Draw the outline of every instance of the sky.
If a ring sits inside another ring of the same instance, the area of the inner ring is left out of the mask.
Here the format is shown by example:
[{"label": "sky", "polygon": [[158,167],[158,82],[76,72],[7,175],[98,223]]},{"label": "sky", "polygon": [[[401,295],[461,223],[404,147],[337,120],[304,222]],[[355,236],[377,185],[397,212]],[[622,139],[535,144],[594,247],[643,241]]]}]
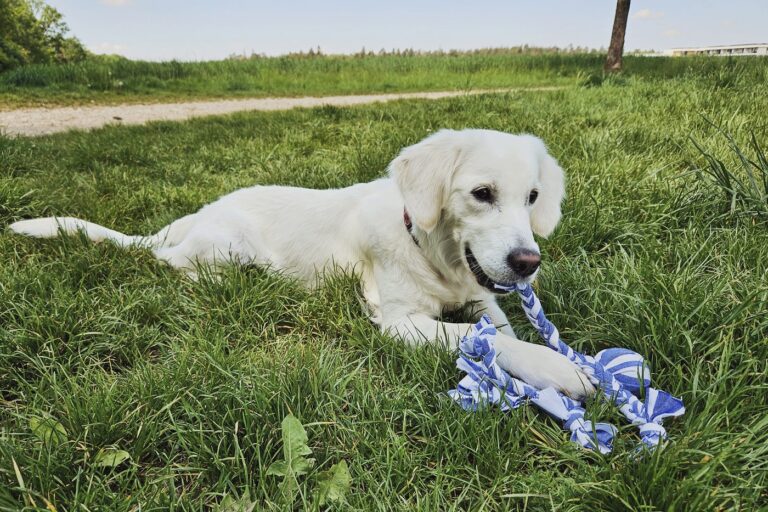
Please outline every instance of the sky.
[{"label": "sky", "polygon": [[[443,50],[517,46],[517,45],[603,48],[608,47],[616,0],[329,0],[323,1],[271,0],[47,0],[63,14],[73,33],[94,53],[115,53],[134,59],[157,60],[203,60],[220,59],[235,54],[257,54],[277,55],[320,47],[324,53],[354,53],[364,47],[368,50],[393,49]],[[768,43],[768,0],[634,0],[631,5],[625,45],[625,50],[663,50],[676,47],[747,43]]]}]

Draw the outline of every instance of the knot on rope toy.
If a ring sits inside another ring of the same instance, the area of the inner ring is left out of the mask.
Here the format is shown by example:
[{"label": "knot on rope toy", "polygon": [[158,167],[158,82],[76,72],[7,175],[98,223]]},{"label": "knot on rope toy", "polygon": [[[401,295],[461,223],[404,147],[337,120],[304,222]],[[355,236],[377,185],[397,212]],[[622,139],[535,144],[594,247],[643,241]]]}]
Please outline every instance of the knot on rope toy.
[{"label": "knot on rope toy", "polygon": [[[552,416],[564,422],[564,427],[571,431],[571,440],[583,447],[605,453],[610,453],[617,428],[607,423],[594,423],[584,419],[585,411],[582,404],[550,388],[539,390],[505,372],[496,362],[494,343],[497,332],[489,317],[485,314],[469,334],[461,340],[457,367],[466,374],[455,389],[447,393],[466,410],[474,410],[483,405],[499,405],[503,411],[519,407],[528,399]],[[526,316],[550,348],[559,352],[580,368],[611,402],[616,404],[629,422],[638,426],[642,445],[652,450],[668,437],[661,420],[684,414],[685,409],[680,399],[650,386],[650,372],[642,356],[628,349],[612,348],[601,351],[593,357],[578,353],[561,340],[558,330],[546,317],[539,301],[529,284],[519,284],[514,288],[520,297]],[[646,404],[635,396],[645,389]]]}]

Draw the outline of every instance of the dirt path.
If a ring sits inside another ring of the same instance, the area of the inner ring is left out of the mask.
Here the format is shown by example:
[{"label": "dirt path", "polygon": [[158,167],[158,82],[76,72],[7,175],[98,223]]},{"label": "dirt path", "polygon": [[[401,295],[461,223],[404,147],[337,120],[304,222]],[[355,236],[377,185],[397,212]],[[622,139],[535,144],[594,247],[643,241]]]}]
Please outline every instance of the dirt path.
[{"label": "dirt path", "polygon": [[84,130],[98,128],[111,123],[129,125],[142,124],[149,121],[166,120],[176,121],[211,115],[226,114],[240,111],[257,110],[265,111],[286,110],[298,107],[313,107],[325,105],[343,106],[390,101],[400,99],[435,99],[498,92],[513,92],[525,90],[552,90],[558,87],[539,87],[535,88],[465,91],[422,92],[408,93],[292,98],[270,98],[204,101],[160,104],[135,104],[111,106],[95,106],[21,109],[9,111],[0,111],[0,131],[6,135],[36,136],[76,129]]}]

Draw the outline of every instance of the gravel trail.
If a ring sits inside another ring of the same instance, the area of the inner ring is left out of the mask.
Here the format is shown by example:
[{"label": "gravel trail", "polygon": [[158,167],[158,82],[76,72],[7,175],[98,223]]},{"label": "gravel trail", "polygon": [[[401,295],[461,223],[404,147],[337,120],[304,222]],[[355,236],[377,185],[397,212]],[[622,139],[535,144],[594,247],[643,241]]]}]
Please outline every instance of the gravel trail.
[{"label": "gravel trail", "polygon": [[406,99],[436,99],[499,92],[509,92],[537,90],[553,90],[559,87],[537,87],[535,88],[401,93],[315,97],[263,98],[228,100],[198,101],[175,103],[145,104],[132,104],[109,106],[88,106],[20,109],[0,112],[0,132],[6,135],[17,136],[40,136],[74,129],[85,130],[97,128],[110,124],[134,125],[158,120],[179,121],[202,116],[217,115],[249,110],[270,111],[322,106],[322,105],[345,106]]}]

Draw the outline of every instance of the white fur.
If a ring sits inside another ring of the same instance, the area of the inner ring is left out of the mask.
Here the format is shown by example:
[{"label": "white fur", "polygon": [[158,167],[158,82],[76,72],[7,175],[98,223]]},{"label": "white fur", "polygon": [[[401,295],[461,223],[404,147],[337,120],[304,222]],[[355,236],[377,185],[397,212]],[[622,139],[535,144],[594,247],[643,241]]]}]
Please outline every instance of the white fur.
[{"label": "white fur", "polygon": [[[507,283],[518,280],[507,264],[507,254],[516,249],[539,251],[532,232],[546,237],[558,224],[564,189],[563,172],[538,138],[528,135],[514,135],[486,130],[443,130],[406,149],[390,164],[390,177],[342,189],[316,190],[275,186],[257,186],[235,191],[147,237],[125,235],[95,224],[72,218],[53,218],[19,221],[9,227],[15,232],[38,237],[55,237],[60,230],[70,233],[80,230],[93,240],[110,240],[122,246],[138,245],[150,248],[158,258],[179,269],[193,273],[196,261],[215,265],[233,262],[268,265],[292,274],[311,287],[315,282],[319,271],[333,265],[354,268],[361,278],[365,297],[379,326],[413,344],[439,339],[453,350],[471,325],[435,321],[443,312],[476,300],[497,325],[503,325],[497,344],[500,366],[537,387],[553,386],[577,398],[594,391],[585,377],[568,360],[546,347],[518,341],[493,293],[478,284],[463,254],[467,243],[484,271],[494,281]],[[471,192],[481,186],[491,187],[496,195],[493,205],[478,201]],[[404,206],[411,217],[419,247],[403,225]],[[539,198],[532,206],[526,203],[532,189],[539,190]]]}]

